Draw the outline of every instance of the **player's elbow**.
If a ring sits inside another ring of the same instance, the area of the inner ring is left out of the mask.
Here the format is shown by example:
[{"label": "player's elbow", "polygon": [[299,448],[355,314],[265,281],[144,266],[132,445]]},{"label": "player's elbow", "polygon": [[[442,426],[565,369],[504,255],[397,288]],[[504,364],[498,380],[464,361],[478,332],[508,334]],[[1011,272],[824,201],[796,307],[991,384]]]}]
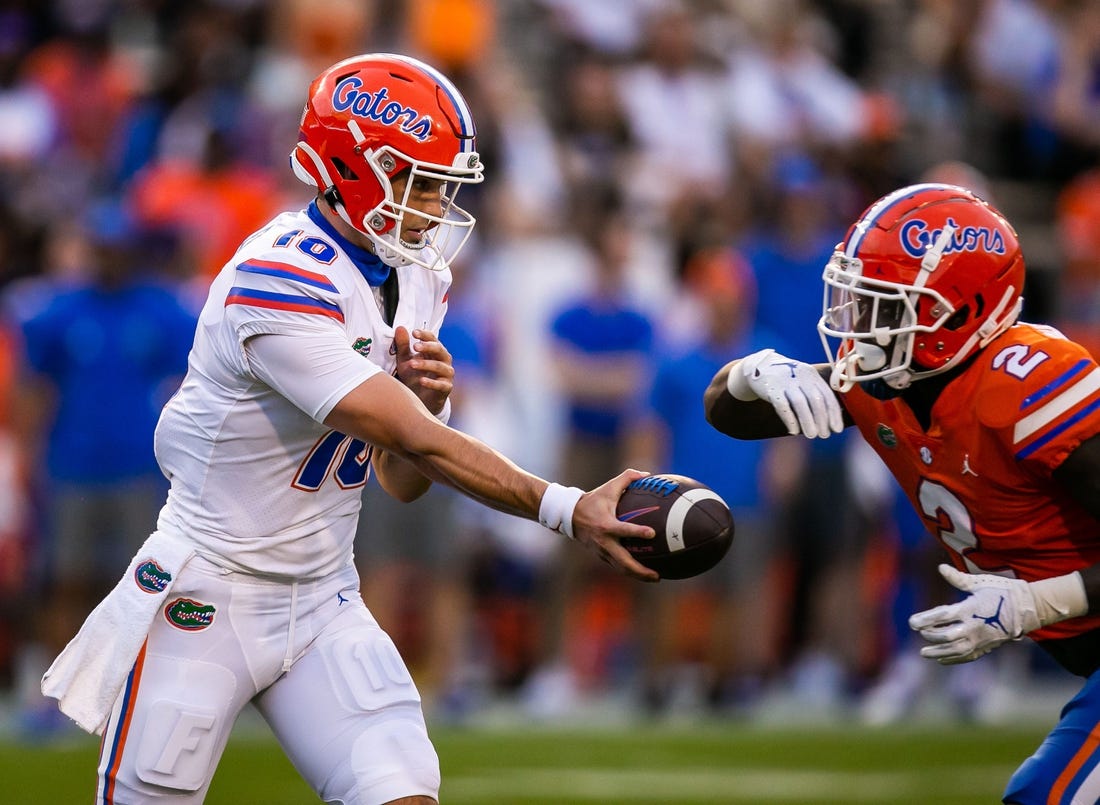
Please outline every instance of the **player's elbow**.
[{"label": "player's elbow", "polygon": [[713,427],[717,427],[715,419],[719,396],[725,392],[724,383],[720,384],[712,381],[705,391],[703,396],[704,414],[707,422]]},{"label": "player's elbow", "polygon": [[724,372],[714,378],[705,391],[703,396],[704,414],[706,421],[714,428],[722,433],[740,438],[744,438],[741,434],[737,433],[735,425],[739,420],[736,409],[738,404],[727,391]]},{"label": "player's elbow", "polygon": [[411,503],[425,494],[431,485],[431,481],[409,460],[401,458],[389,451],[378,451],[372,461],[379,486],[392,498],[402,503]]},{"label": "player's elbow", "polygon": [[720,433],[741,440],[756,440],[786,435],[787,431],[769,403],[760,400],[742,401],[735,399],[727,392],[724,377],[711,383],[704,393],[704,415],[707,422]]},{"label": "player's elbow", "polygon": [[379,482],[383,489],[389,495],[400,503],[411,503],[423,496],[431,486],[431,482],[426,479],[407,484],[395,484],[387,485]]}]

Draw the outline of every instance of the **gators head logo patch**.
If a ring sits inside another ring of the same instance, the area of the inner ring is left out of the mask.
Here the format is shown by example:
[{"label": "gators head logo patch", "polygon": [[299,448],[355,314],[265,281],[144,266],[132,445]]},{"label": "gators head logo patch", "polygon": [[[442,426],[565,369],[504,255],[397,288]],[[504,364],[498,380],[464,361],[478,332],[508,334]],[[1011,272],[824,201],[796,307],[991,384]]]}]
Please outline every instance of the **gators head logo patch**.
[{"label": "gators head logo patch", "polygon": [[167,621],[175,627],[185,631],[197,631],[205,629],[212,625],[215,615],[215,607],[187,598],[177,598],[165,607],[164,612]]},{"label": "gators head logo patch", "polygon": [[172,575],[161,567],[155,560],[150,559],[138,565],[134,572],[134,581],[142,591],[152,594],[163,592],[172,580]]},{"label": "gators head logo patch", "polygon": [[353,350],[364,356],[369,356],[372,345],[372,339],[370,338],[359,337],[354,342],[352,346]]}]

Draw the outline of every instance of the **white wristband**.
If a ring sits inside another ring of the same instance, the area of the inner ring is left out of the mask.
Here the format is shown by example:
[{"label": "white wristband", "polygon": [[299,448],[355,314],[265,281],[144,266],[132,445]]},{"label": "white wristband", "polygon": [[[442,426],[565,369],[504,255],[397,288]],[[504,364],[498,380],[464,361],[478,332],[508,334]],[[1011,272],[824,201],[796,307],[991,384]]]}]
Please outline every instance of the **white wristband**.
[{"label": "white wristband", "polygon": [[733,398],[745,402],[759,399],[758,395],[751,389],[744,374],[743,360],[738,362],[730,368],[727,377],[727,390]]},{"label": "white wristband", "polygon": [[1030,589],[1034,598],[1038,617],[1041,625],[1045,626],[1065,620],[1087,614],[1089,607],[1088,599],[1081,573],[1075,571],[1069,574],[1037,581],[1030,583]]},{"label": "white wristband", "polygon": [[574,510],[581,497],[585,494],[583,490],[575,487],[566,487],[556,483],[550,483],[542,496],[539,512],[539,522],[544,526],[552,530],[557,531],[572,539],[574,538],[572,521]]},{"label": "white wristband", "polygon": [[452,408],[450,399],[448,396],[440,412],[434,415],[439,421],[445,425],[449,424]]}]

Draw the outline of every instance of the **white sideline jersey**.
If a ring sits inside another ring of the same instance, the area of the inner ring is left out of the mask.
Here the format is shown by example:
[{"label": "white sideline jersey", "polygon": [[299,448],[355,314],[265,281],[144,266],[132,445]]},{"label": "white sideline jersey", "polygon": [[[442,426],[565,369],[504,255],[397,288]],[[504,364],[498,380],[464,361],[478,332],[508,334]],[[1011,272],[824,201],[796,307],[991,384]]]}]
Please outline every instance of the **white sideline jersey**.
[{"label": "white sideline jersey", "polygon": [[[429,271],[415,265],[396,269],[400,294],[393,327],[385,323],[371,288],[339,238],[315,210],[283,213],[247,239],[215,278],[201,315],[183,384],[161,413],[155,436],[155,455],[171,486],[157,529],[183,537],[223,566],[245,573],[300,579],[327,575],[350,562],[364,484],[369,476],[370,447],[321,423],[344,395],[378,372],[395,372],[394,331],[397,326],[438,331],[446,311],[451,271]],[[302,366],[315,370],[278,385],[309,391],[297,397],[300,407],[259,377],[245,355],[246,340],[268,334],[329,338],[338,371],[325,371],[303,345]]]}]

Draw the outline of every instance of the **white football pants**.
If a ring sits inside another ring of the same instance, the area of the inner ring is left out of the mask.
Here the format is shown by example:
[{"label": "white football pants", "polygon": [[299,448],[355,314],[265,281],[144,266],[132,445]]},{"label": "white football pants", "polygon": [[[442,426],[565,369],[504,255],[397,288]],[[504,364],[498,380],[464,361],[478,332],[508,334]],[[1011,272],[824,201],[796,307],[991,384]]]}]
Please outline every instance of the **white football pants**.
[{"label": "white football pants", "polygon": [[157,617],[105,729],[100,755],[97,805],[161,802],[201,804],[238,714],[250,700],[268,722],[291,761],[324,802],[346,805],[375,805],[415,794],[437,798],[440,781],[438,759],[427,733],[417,689],[394,644],[362,603],[354,566],[319,581],[287,584],[227,571],[197,556],[182,571]]}]

